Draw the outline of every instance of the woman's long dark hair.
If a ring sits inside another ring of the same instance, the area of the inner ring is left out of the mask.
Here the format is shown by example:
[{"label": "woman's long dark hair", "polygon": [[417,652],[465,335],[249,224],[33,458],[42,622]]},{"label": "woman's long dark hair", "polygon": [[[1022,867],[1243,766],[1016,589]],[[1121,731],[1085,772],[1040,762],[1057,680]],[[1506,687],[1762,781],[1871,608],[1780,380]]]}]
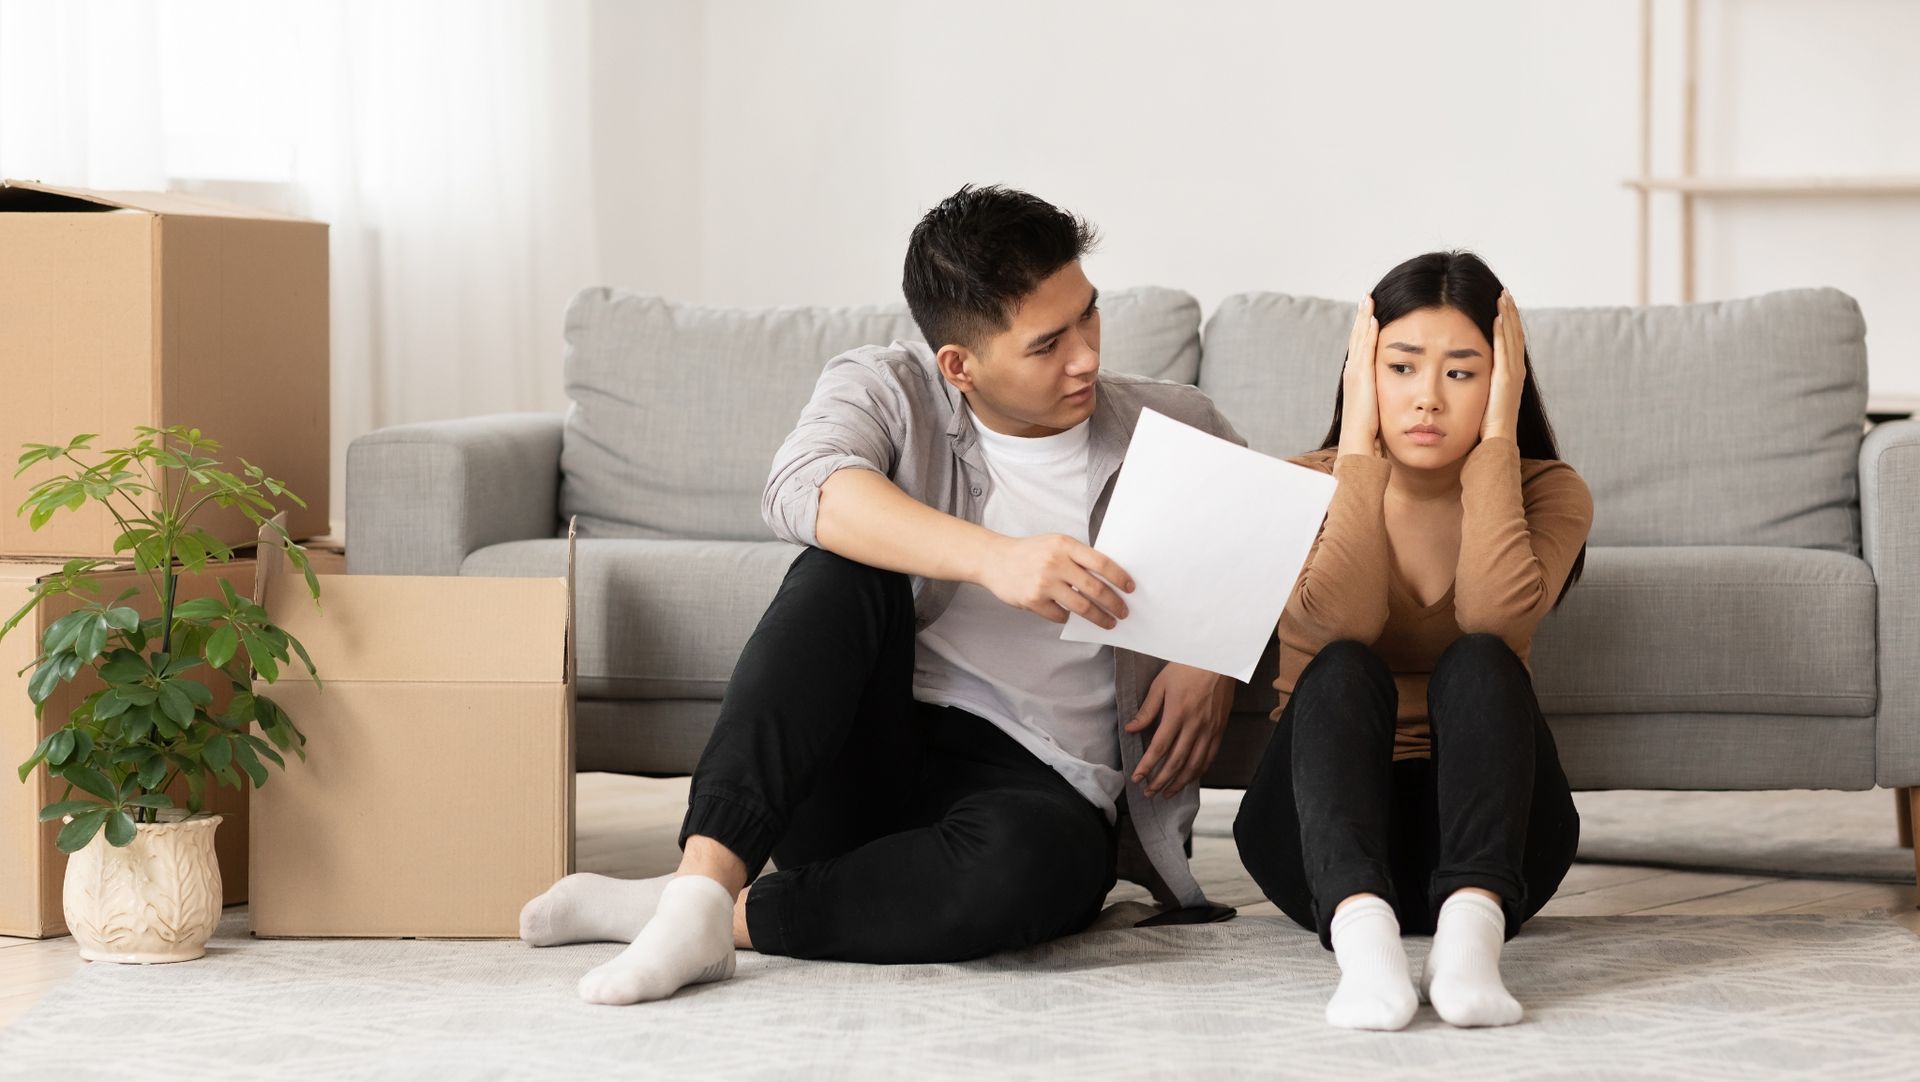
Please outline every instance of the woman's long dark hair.
[{"label": "woman's long dark hair", "polygon": [[[1372,290],[1375,318],[1381,328],[1410,313],[1427,308],[1451,308],[1467,316],[1491,343],[1494,339],[1494,322],[1503,285],[1483,260],[1469,251],[1430,252],[1408,260],[1390,270]],[[1525,358],[1526,372],[1518,414],[1516,442],[1523,459],[1559,460],[1557,445],[1535,378],[1529,349]],[[1337,383],[1332,421],[1321,449],[1337,448],[1341,436],[1344,378]],[[1555,606],[1564,598],[1565,592],[1582,574],[1587,547],[1583,544]]]}]

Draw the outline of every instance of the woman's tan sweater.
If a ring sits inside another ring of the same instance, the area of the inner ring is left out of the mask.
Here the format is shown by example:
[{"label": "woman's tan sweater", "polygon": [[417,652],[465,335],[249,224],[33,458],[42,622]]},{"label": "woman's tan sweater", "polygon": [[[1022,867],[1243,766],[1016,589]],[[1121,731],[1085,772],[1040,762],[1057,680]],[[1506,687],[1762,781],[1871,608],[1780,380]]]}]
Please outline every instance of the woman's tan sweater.
[{"label": "woman's tan sweater", "polygon": [[1464,633],[1497,634],[1526,663],[1534,630],[1554,604],[1587,537],[1593,516],[1592,496],[1580,476],[1562,460],[1523,460],[1513,439],[1483,440],[1468,456],[1461,472],[1461,539],[1454,583],[1436,603],[1421,606],[1397,570],[1385,526],[1383,502],[1392,463],[1370,455],[1341,458],[1330,448],[1288,460],[1335,476],[1338,484],[1326,518],[1279,621],[1278,720],[1304,667],[1326,644],[1348,639],[1371,645],[1393,671],[1399,698],[1394,760],[1430,756],[1427,681],[1441,653]]}]

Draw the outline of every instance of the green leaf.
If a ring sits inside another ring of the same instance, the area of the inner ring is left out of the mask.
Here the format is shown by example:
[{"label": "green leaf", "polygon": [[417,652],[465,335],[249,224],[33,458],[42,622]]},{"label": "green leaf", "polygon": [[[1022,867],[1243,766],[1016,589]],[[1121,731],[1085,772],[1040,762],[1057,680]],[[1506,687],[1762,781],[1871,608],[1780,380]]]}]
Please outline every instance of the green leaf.
[{"label": "green leaf", "polygon": [[192,679],[180,678],[170,682],[169,686],[179,689],[196,706],[205,707],[211,704],[213,696],[212,691],[203,684]]},{"label": "green leaf", "polygon": [[129,685],[117,685],[115,689],[120,696],[126,699],[135,707],[149,706],[156,702],[159,694],[157,689],[143,684],[131,684]]},{"label": "green leaf", "polygon": [[173,806],[171,798],[166,793],[153,793],[133,798],[125,802],[127,806],[157,809],[169,808]]},{"label": "green leaf", "polygon": [[129,607],[122,607],[109,608],[105,614],[105,620],[108,626],[123,632],[131,632],[137,630],[140,624],[140,617],[136,610]]},{"label": "green leaf", "polygon": [[236,759],[255,787],[265,786],[268,779],[267,771],[256,755],[253,748],[245,742],[235,742],[233,748]]},{"label": "green leaf", "polygon": [[117,537],[114,543],[113,552],[118,553],[135,548],[153,535],[154,531],[150,529],[136,528],[127,530]]},{"label": "green leaf", "polygon": [[124,739],[130,741],[145,741],[155,727],[153,710],[151,706],[136,706],[129,709],[122,722]]},{"label": "green leaf", "polygon": [[29,683],[28,690],[31,701],[37,705],[45,703],[52,695],[60,680],[60,665],[51,659],[38,668]]},{"label": "green leaf", "polygon": [[64,728],[53,734],[47,753],[47,760],[51,766],[59,766],[67,762],[71,755],[76,743],[75,730]]},{"label": "green leaf", "polygon": [[99,831],[111,809],[104,806],[97,806],[97,812],[89,811],[77,816],[61,830],[56,840],[57,849],[70,855],[83,849]]},{"label": "green leaf", "polygon": [[238,647],[238,636],[231,625],[223,625],[215,631],[208,640],[205,650],[207,662],[215,668],[224,668],[232,659]]},{"label": "green leaf", "polygon": [[239,722],[245,722],[253,720],[255,716],[255,698],[250,692],[237,691],[232,697],[227,708],[223,714],[223,719]]},{"label": "green leaf", "polygon": [[75,653],[83,661],[91,661],[100,654],[105,647],[108,638],[109,628],[104,614],[89,613],[90,618],[76,644]]},{"label": "green leaf", "polygon": [[49,655],[55,654],[65,651],[81,633],[85,622],[90,614],[84,610],[71,613],[56,620],[48,628],[43,639],[44,652]]},{"label": "green leaf", "polygon": [[68,761],[78,763],[84,763],[90,759],[94,744],[91,736],[85,729],[77,728],[70,731],[73,738],[73,751]]},{"label": "green leaf", "polygon": [[38,812],[38,821],[45,822],[57,820],[69,815],[77,815],[89,809],[98,808],[103,806],[93,801],[81,800],[68,800],[46,806]]},{"label": "green leaf", "polygon": [[288,644],[301,660],[308,672],[315,682],[317,687],[321,684],[315,667],[303,644],[290,635],[285,635]]},{"label": "green leaf", "polygon": [[202,758],[208,768],[217,771],[227,766],[232,757],[233,749],[228,737],[223,734],[215,737],[207,742],[202,753]]},{"label": "green leaf", "polygon": [[193,706],[187,695],[174,683],[169,682],[160,686],[158,703],[165,716],[183,728],[191,723],[193,715]]},{"label": "green leaf", "polygon": [[167,562],[167,553],[164,538],[155,534],[134,547],[136,568],[144,573],[153,571]]},{"label": "green leaf", "polygon": [[152,790],[159,786],[164,779],[167,772],[167,763],[163,757],[156,755],[143,763],[136,776],[142,789]]},{"label": "green leaf", "polygon": [[[156,669],[160,675],[169,677],[202,664],[202,660],[196,656],[174,656],[166,660],[164,666],[156,665]],[[156,655],[157,658],[165,655]]]},{"label": "green leaf", "polygon": [[241,638],[247,652],[251,666],[268,683],[276,682],[278,675],[278,666],[267,642],[260,636],[250,633],[242,633]]},{"label": "green leaf", "polygon": [[205,793],[205,776],[198,768],[192,768],[190,764],[182,769],[187,781],[189,791],[188,810],[192,813],[197,813],[202,809]]},{"label": "green leaf", "polygon": [[179,603],[175,606],[174,612],[176,619],[212,619],[226,615],[229,610],[218,601],[210,598],[197,598]]},{"label": "green leaf", "polygon": [[101,677],[110,684],[131,684],[137,682],[152,674],[145,660],[136,652],[123,648],[117,648],[109,654],[109,660],[100,666],[99,672]]},{"label": "green leaf", "polygon": [[110,688],[97,702],[93,711],[93,718],[98,721],[106,721],[122,714],[133,704],[121,694],[119,688]]},{"label": "green leaf", "polygon": [[115,847],[125,847],[133,841],[137,832],[133,821],[124,811],[116,810],[106,817],[105,828],[106,836],[109,844]]},{"label": "green leaf", "polygon": [[250,745],[257,753],[266,757],[276,765],[284,769],[286,765],[283,757],[266,742],[260,738],[249,734],[242,734],[240,738]]},{"label": "green leaf", "polygon": [[175,550],[185,567],[195,572],[203,571],[207,557],[207,553],[204,545],[196,538],[190,534],[177,537],[175,541]]},{"label": "green leaf", "polygon": [[113,801],[118,797],[111,783],[97,771],[82,764],[71,763],[59,768],[59,776],[83,790],[104,800]]}]

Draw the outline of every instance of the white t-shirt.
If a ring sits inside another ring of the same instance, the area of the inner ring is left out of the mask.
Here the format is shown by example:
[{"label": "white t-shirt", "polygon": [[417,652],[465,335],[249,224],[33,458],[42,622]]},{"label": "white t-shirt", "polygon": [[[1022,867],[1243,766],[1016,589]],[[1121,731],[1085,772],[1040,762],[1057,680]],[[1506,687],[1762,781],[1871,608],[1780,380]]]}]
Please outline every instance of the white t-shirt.
[{"label": "white t-shirt", "polygon": [[[963,709],[991,721],[1059,773],[1112,821],[1124,786],[1118,746],[1113,655],[1110,646],[1060,640],[1061,625],[1003,603],[984,587],[962,583],[941,616],[918,634],[913,695],[920,701]],[[1088,542],[1088,422],[1053,436],[1029,438],[1008,436],[988,429],[975,416],[974,423],[993,485],[982,516],[985,527],[1012,538],[1057,533]]]}]

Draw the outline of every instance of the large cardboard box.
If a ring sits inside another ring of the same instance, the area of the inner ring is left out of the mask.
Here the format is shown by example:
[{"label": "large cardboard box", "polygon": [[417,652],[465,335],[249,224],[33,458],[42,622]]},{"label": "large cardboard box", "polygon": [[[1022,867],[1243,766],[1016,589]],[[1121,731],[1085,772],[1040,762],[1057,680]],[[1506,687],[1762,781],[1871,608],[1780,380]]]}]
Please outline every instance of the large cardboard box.
[{"label": "large cardboard box", "polygon": [[[242,456],[288,486],[309,504],[290,513],[289,530],[297,540],[328,530],[329,448],[328,244],[326,224],[182,194],[94,191],[9,181],[0,184],[0,464],[0,553],[11,555],[111,556],[119,531],[110,515],[95,505],[58,513],[37,532],[14,513],[34,483],[57,472],[43,463],[14,478],[12,465],[23,442],[62,443],[80,433],[97,433],[96,448],[125,446],[138,426],[189,425],[221,441],[218,457],[238,472]],[[238,511],[208,506],[198,521],[224,541],[237,547],[254,539],[255,529]]]},{"label": "large cardboard box", "polygon": [[322,682],[283,678],[269,693],[308,737],[307,755],[253,794],[249,902],[252,930],[258,937],[517,937],[519,909],[574,866],[574,691],[572,531],[566,577],[558,579],[321,575],[318,609],[280,552],[262,545],[259,590],[274,622],[307,646]]},{"label": "large cardboard box", "polygon": [[[38,823],[38,809],[63,797],[65,783],[47,777],[44,767],[36,769],[22,785],[16,771],[45,735],[65,725],[73,708],[102,685],[90,669],[54,693],[37,722],[26,686],[32,672],[16,675],[34,660],[47,627],[91,598],[60,595],[50,598],[0,642],[0,894],[0,934],[43,938],[66,933],[61,896],[67,857],[54,846],[61,822]],[[248,793],[214,783],[208,786],[208,808],[224,817],[214,836],[226,905],[245,901],[248,881]],[[40,580],[61,571],[58,563],[0,559],[0,622],[25,603]],[[238,559],[200,576],[182,576],[177,587],[179,599],[219,596],[218,580],[223,577],[242,595],[255,587],[255,561]],[[132,568],[130,561],[95,573],[103,600],[111,600],[130,586],[142,592],[125,602],[146,617],[158,615],[159,604],[146,576]],[[231,695],[225,680],[202,680],[214,690],[214,712],[224,710]],[[169,794],[184,808],[187,798],[185,782],[177,782]]]}]

